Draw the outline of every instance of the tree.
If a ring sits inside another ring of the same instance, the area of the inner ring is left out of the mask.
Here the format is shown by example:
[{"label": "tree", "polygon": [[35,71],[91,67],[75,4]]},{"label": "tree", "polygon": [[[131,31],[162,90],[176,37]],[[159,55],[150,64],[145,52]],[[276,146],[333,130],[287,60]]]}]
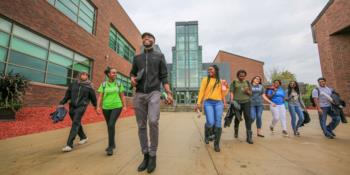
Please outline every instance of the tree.
[{"label": "tree", "polygon": [[277,68],[272,68],[274,69],[271,69],[269,74],[268,75],[270,79],[271,82],[278,79],[279,80],[281,80],[283,84],[286,84],[290,82],[291,81],[296,81],[296,77],[295,74],[291,73],[290,71]]}]

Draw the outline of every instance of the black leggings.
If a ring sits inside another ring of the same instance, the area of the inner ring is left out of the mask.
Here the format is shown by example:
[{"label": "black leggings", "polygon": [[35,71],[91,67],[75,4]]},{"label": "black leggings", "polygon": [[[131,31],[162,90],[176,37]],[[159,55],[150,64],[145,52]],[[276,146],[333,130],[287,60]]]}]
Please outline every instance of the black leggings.
[{"label": "black leggings", "polygon": [[108,132],[108,147],[112,147],[115,148],[115,126],[116,122],[120,115],[122,110],[122,108],[117,108],[115,109],[105,110],[104,108],[103,113],[103,114],[106,121]]},{"label": "black leggings", "polygon": [[70,107],[69,114],[72,121],[72,125],[69,136],[67,141],[67,145],[71,147],[73,147],[73,142],[77,134],[79,135],[80,139],[80,140],[85,139],[87,138],[83,130],[83,128],[81,124],[81,120],[86,110],[86,108],[84,105],[83,107],[79,107],[75,108],[76,107]]},{"label": "black leggings", "polygon": [[[243,112],[245,123],[246,129],[247,131],[251,131],[251,124],[252,122],[250,114],[250,102],[245,102],[247,103],[239,103],[241,107],[240,110],[241,117]],[[234,126],[234,128],[238,129],[239,127],[240,122],[238,118],[237,120],[237,117],[235,117]]]}]

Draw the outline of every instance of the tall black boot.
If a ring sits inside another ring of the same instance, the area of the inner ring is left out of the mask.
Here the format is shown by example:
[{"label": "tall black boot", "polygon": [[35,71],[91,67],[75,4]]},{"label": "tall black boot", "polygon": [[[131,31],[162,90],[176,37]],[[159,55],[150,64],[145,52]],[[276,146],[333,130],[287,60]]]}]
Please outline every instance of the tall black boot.
[{"label": "tall black boot", "polygon": [[156,156],[151,156],[150,155],[147,169],[147,173],[152,173],[156,168]]},{"label": "tall black boot", "polygon": [[149,160],[149,155],[147,152],[145,155],[144,153],[144,158],[142,162],[139,166],[138,168],[138,172],[141,172],[147,169]]},{"label": "tall black boot", "polygon": [[234,131],[234,137],[237,138],[238,138],[238,132],[239,128],[238,127],[236,128],[235,126]]},{"label": "tall black boot", "polygon": [[253,144],[252,133],[251,129],[250,131],[249,129],[247,132],[247,141],[249,144]]},{"label": "tall black boot", "polygon": [[220,152],[220,148],[219,143],[220,145],[220,141],[222,130],[222,128],[215,128],[214,132],[215,134],[214,149],[216,152]]},{"label": "tall black boot", "polygon": [[209,144],[209,130],[210,128],[205,125],[204,130],[204,138],[205,136],[204,140],[206,144]]},{"label": "tall black boot", "polygon": [[208,127],[208,140],[210,141],[214,141],[215,139],[214,127],[210,127],[209,129]]}]

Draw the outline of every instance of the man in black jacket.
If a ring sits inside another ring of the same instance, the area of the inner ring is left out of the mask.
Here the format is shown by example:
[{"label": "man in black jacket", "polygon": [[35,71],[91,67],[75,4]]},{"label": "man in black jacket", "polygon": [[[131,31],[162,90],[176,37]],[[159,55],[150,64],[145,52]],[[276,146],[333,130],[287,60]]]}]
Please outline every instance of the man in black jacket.
[{"label": "man in black jacket", "polygon": [[[153,50],[155,38],[151,33],[144,33],[142,36],[143,45],[145,49],[143,54],[135,56],[130,74],[132,86],[136,88],[136,94],[134,97],[134,104],[137,122],[139,131],[138,131],[141,148],[145,158],[138,168],[139,173],[147,169],[148,173],[152,173],[156,167],[156,153],[158,145],[160,107],[160,99],[161,95],[160,88],[161,82],[167,94],[166,104],[172,104],[173,100],[167,77],[168,75],[165,58],[163,54]],[[150,134],[150,147],[148,143],[147,124],[147,120],[149,120]]]},{"label": "man in black jacket", "polygon": [[78,76],[78,80],[73,82],[69,87],[66,92],[65,97],[60,101],[60,106],[62,106],[70,100],[69,107],[69,114],[72,121],[72,125],[69,136],[67,141],[67,145],[61,150],[64,152],[68,152],[72,150],[73,146],[73,142],[77,134],[79,135],[80,139],[79,144],[85,144],[88,139],[84,132],[81,124],[81,120],[83,116],[90,101],[91,101],[96,110],[97,104],[96,95],[91,82],[88,78],[89,74],[86,72],[81,72]]}]

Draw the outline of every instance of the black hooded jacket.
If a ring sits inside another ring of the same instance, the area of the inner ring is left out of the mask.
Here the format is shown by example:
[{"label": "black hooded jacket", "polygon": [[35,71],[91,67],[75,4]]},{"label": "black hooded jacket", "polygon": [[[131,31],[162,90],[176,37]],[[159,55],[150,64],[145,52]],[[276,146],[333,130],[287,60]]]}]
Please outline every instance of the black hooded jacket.
[{"label": "black hooded jacket", "polygon": [[85,107],[89,104],[90,100],[92,104],[95,108],[97,105],[96,95],[94,90],[91,85],[87,85],[85,84],[79,83],[76,81],[74,81],[68,88],[64,97],[60,102],[61,105],[63,105],[68,102],[69,99],[70,101],[69,105],[74,108],[81,107]]},{"label": "black hooded jacket", "polygon": [[166,64],[166,62],[163,54],[152,49],[150,50],[145,50],[145,53],[143,53],[134,57],[134,58],[130,75],[136,77],[139,71],[140,73],[143,68],[143,74],[141,79],[137,82],[136,91],[137,92],[145,93],[149,93],[156,90],[160,92],[160,88],[161,82],[163,85],[168,83],[168,78],[167,80],[168,74]]}]

